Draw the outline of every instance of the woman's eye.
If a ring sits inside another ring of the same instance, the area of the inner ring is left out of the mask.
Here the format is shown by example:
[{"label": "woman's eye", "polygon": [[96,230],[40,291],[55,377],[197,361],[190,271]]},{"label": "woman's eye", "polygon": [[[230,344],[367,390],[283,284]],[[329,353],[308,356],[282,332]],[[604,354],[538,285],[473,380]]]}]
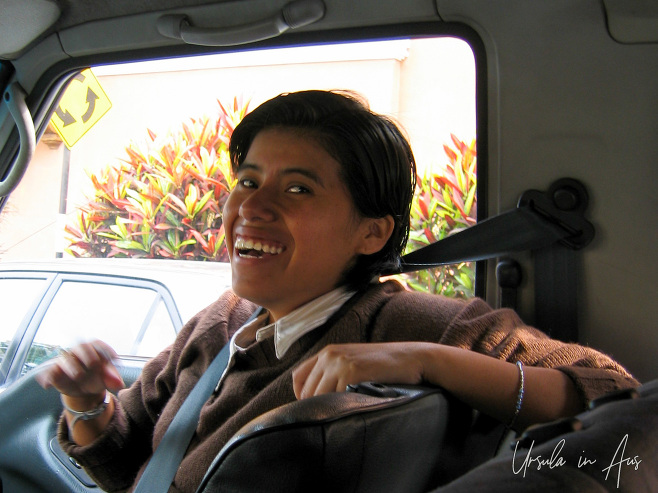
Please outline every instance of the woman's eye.
[{"label": "woman's eye", "polygon": [[310,193],[309,189],[301,185],[293,185],[288,188],[288,191],[292,193],[299,194]]},{"label": "woman's eye", "polygon": [[256,187],[256,183],[252,180],[247,178],[243,178],[238,180],[239,184],[243,187],[248,188],[254,188]]}]

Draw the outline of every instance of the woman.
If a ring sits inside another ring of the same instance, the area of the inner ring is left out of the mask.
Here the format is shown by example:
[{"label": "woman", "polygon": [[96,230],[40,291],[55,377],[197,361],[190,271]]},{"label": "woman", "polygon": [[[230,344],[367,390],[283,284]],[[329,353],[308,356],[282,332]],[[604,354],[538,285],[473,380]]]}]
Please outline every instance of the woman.
[{"label": "woman", "polygon": [[[581,411],[589,398],[638,383],[609,357],[579,346],[560,343],[525,325],[511,310],[492,310],[481,300],[466,302],[406,291],[396,282],[377,283],[377,275],[398,262],[408,235],[410,205],[415,183],[415,165],[411,149],[398,128],[389,120],[373,113],[354,97],[334,92],[310,91],[278,96],[257,108],[236,127],[229,147],[237,183],[226,203],[223,216],[233,276],[233,289],[185,325],[173,346],[151,360],[134,386],[106,399],[106,389],[118,390],[123,384],[111,361],[116,354],[100,340],[76,347],[40,376],[43,387],[56,386],[66,407],[78,411],[98,409],[91,420],[76,420],[65,410],[58,433],[63,446],[107,490],[128,489],[134,484],[187,394],[223,345],[230,341],[232,358],[214,393],[202,409],[196,433],[174,480],[174,491],[194,491],[217,452],[239,428],[265,411],[299,398],[345,389],[345,385],[371,379],[395,384],[427,382],[443,386],[474,407],[507,423],[513,419],[517,428]],[[252,321],[244,323],[259,306],[265,309]]]}]

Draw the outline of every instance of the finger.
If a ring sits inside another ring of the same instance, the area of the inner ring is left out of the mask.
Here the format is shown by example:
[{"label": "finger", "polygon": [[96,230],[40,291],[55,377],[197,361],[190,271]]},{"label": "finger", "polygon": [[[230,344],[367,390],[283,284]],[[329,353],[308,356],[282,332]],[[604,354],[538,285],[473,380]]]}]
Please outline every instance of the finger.
[{"label": "finger", "polygon": [[293,382],[293,388],[295,395],[297,399],[301,399],[304,386],[305,386],[309,375],[313,369],[317,361],[317,356],[316,354],[302,363],[294,370],[292,374]]},{"label": "finger", "polygon": [[114,360],[118,359],[118,354],[107,344],[99,340],[92,341],[94,342],[79,345],[72,351],[81,361],[87,367],[88,371],[97,373],[99,379],[108,390],[118,390],[125,387],[123,379],[113,363]]},{"label": "finger", "polygon": [[[50,373],[52,385],[57,388],[60,392],[68,395],[95,394],[99,393],[106,388],[103,382],[104,364],[89,345],[79,345],[69,351],[62,350],[62,355],[55,362],[54,367]],[[82,362],[86,359],[86,363]]]},{"label": "finger", "polygon": [[53,373],[59,370],[55,364],[54,360],[49,364],[43,365],[39,368],[35,370],[36,372],[35,378],[38,384],[45,389],[53,387]]},{"label": "finger", "polygon": [[336,386],[341,374],[347,371],[346,365],[346,357],[347,345],[329,345],[322,349],[315,357],[314,363],[305,379],[304,384],[300,393],[300,398],[305,398],[313,396],[336,391]]},{"label": "finger", "polygon": [[107,344],[99,340],[93,340],[95,341],[80,344],[70,349],[68,353],[75,355],[85,367],[90,368],[100,367],[106,363],[111,362],[118,358],[117,353]]},{"label": "finger", "polygon": [[321,383],[327,371],[327,367],[319,357],[315,359],[314,363],[306,377],[300,393],[300,398],[307,398],[316,395],[316,390]]},{"label": "finger", "polygon": [[91,343],[83,343],[69,350],[69,355],[72,355],[77,358],[82,366],[86,369],[100,368],[105,363],[105,358],[100,354],[97,351]]},{"label": "finger", "polygon": [[85,369],[82,365],[79,359],[76,354],[63,350],[62,351],[62,355],[59,359],[57,364],[60,369],[66,376],[72,380],[75,380],[81,376]]},{"label": "finger", "polygon": [[320,380],[313,390],[307,397],[316,396],[345,390],[345,385],[339,390],[339,383],[340,379],[333,373],[329,372],[324,372]]},{"label": "finger", "polygon": [[47,363],[39,369],[37,370],[36,379],[41,386],[46,389],[52,387],[61,392],[66,389],[77,387],[77,383],[69,377],[63,368],[64,362],[64,357],[62,356]]},{"label": "finger", "polygon": [[104,342],[97,339],[91,343],[93,347],[100,356],[107,361],[113,361],[119,359],[119,356],[113,348]]},{"label": "finger", "polygon": [[106,363],[104,366],[102,379],[104,384],[108,390],[114,391],[119,390],[125,387],[124,381],[116,367],[111,363]]}]

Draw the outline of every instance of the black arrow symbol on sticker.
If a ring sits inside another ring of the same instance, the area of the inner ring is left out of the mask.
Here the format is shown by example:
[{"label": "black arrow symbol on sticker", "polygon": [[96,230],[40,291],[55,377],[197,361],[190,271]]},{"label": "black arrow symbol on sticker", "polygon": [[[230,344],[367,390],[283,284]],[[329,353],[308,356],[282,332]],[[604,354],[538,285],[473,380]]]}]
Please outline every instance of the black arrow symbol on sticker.
[{"label": "black arrow symbol on sticker", "polygon": [[62,120],[63,124],[64,127],[71,124],[76,122],[75,118],[67,111],[69,110],[65,110],[59,105],[55,111],[56,115]]},{"label": "black arrow symbol on sticker", "polygon": [[82,121],[86,123],[90,119],[94,112],[95,108],[95,104],[99,97],[91,88],[88,88],[87,94],[86,101],[89,105],[87,110],[82,116]]}]

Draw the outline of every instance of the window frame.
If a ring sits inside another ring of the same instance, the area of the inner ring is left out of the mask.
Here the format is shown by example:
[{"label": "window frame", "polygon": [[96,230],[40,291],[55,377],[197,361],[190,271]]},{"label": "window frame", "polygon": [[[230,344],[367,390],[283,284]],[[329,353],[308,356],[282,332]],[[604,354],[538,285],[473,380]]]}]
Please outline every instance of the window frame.
[{"label": "window frame", "polygon": [[[210,47],[182,44],[127,51],[109,52],[68,58],[60,61],[45,70],[37,80],[28,97],[30,108],[36,108],[32,111],[38,139],[43,134],[57,105],[59,96],[68,83],[79,71],[91,66],[210,54],[237,53],[262,49],[291,48],[300,46],[427,37],[453,37],[461,39],[471,47],[475,63],[475,98],[478,175],[477,200],[478,204],[477,221],[488,218],[489,144],[489,118],[487,94],[488,90],[487,57],[484,42],[476,30],[462,23],[437,21],[413,22],[391,25],[377,25],[353,28],[330,29],[318,31],[292,32],[280,37],[247,45],[228,47]],[[495,283],[488,281],[487,276],[493,273],[486,261],[477,261],[475,265],[475,296],[487,299],[496,299]],[[0,197],[0,214],[5,200]]]},{"label": "window frame", "polygon": [[[49,281],[35,301],[17,329],[5,357],[0,365],[0,387],[6,387],[20,378],[23,374],[23,370],[28,354],[41,323],[62,284],[66,282],[75,282],[110,285],[153,290],[157,295],[152,303],[156,303],[162,300],[172,323],[176,335],[181,330],[183,323],[179,310],[169,290],[162,284],[154,280],[88,273],[24,271],[2,273],[2,278],[41,279],[46,276]],[[146,361],[151,358],[136,356],[127,356],[128,358]],[[152,315],[152,306],[147,316]]]},{"label": "window frame", "polygon": [[43,280],[44,284],[41,290],[35,296],[27,311],[24,315],[21,321],[15,329],[3,359],[0,363],[0,388],[5,385],[10,381],[10,374],[13,360],[15,359],[24,336],[26,329],[29,325],[34,315],[53,282],[56,276],[55,272],[3,272],[0,276],[1,280],[10,279],[25,279],[38,281]]},{"label": "window frame", "polygon": [[[209,47],[186,44],[141,50],[137,52],[113,53],[106,53],[64,60],[58,63],[46,71],[35,86],[35,91],[44,90],[49,86],[58,86],[61,92],[72,78],[81,70],[90,66],[201,55],[237,53],[263,49],[290,48],[316,45],[428,37],[453,37],[461,39],[469,45],[473,54],[475,65],[475,98],[476,142],[478,173],[478,182],[476,195],[478,204],[477,221],[488,218],[488,189],[489,171],[488,146],[489,138],[487,57],[484,42],[480,36],[472,27],[456,22],[433,21],[392,25],[376,25],[357,28],[332,29],[319,31],[299,32],[291,32],[283,36],[252,44],[227,47]],[[477,261],[475,265],[475,296],[483,298],[495,297],[496,293],[487,293],[487,288],[492,288],[487,281],[487,275],[493,272],[487,268],[487,261]],[[55,98],[45,120],[37,131],[39,136],[43,134],[59,98]]]}]

